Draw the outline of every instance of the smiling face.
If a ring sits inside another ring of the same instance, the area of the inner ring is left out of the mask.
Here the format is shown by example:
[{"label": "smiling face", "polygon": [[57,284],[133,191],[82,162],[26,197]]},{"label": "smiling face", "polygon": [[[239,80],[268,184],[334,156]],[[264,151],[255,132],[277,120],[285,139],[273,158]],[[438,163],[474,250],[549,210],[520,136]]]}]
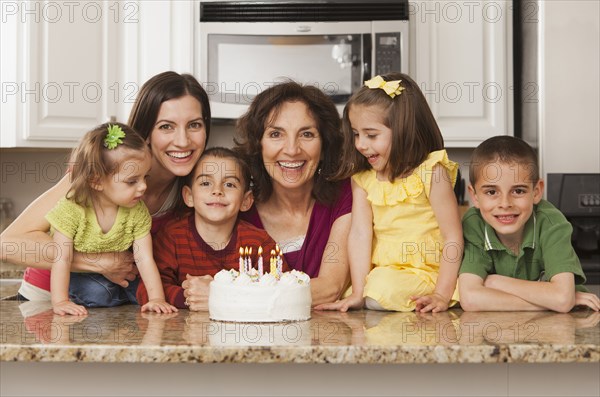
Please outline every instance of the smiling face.
[{"label": "smiling face", "polygon": [[543,193],[543,181],[539,180],[534,184],[531,180],[530,168],[516,163],[493,162],[479,168],[479,174],[476,179],[475,186],[469,185],[469,193],[474,206],[479,209],[484,220],[496,231],[496,235],[505,246],[512,249],[521,245],[523,237],[524,226],[532,214],[534,204],[539,204]]},{"label": "smiling face", "polygon": [[147,188],[146,181],[151,165],[151,155],[147,150],[141,151],[122,148],[119,148],[111,151],[108,155],[112,164],[118,164],[118,168],[113,174],[102,177],[97,183],[93,183],[92,188],[97,191],[96,198],[104,205],[111,205],[131,208],[138,204]]},{"label": "smiling face", "polygon": [[208,224],[220,225],[235,223],[239,211],[246,211],[252,204],[252,193],[245,189],[246,184],[238,164],[233,158],[222,158],[209,155],[204,157],[196,167],[190,186],[184,186],[183,195],[186,206],[195,208],[196,220]]},{"label": "smiling face", "polygon": [[392,130],[384,124],[385,114],[383,110],[376,106],[353,105],[350,109],[348,115],[354,136],[355,147],[362,155],[366,157],[370,165],[377,173],[378,179],[383,180],[388,179],[388,164],[392,143]]},{"label": "smiling face", "polygon": [[173,175],[184,176],[190,173],[205,148],[206,140],[206,130],[200,103],[191,95],[184,96],[166,101],[161,104],[157,119],[149,139],[153,155],[153,171],[158,172],[168,172]]},{"label": "smiling face", "polygon": [[316,122],[303,102],[285,102],[279,109],[278,113],[274,118],[274,111],[269,117],[261,142],[263,163],[274,185],[288,189],[303,188],[312,189],[313,179],[320,160],[322,145],[321,139]]}]

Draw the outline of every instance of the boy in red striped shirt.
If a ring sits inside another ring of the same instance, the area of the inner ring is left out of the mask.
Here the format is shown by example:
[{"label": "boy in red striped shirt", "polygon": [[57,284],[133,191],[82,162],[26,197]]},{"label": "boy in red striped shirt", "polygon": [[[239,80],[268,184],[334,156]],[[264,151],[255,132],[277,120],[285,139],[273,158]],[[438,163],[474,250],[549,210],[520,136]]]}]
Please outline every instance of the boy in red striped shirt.
[{"label": "boy in red striped shirt", "polygon": [[[192,310],[208,310],[208,285],[216,273],[224,269],[238,269],[240,247],[253,247],[252,263],[257,263],[257,250],[260,245],[263,249],[263,262],[268,263],[271,250],[275,248],[275,242],[266,232],[238,218],[239,212],[248,210],[254,202],[250,188],[250,171],[245,162],[231,150],[221,147],[208,149],[204,152],[195,168],[186,179],[182,192],[183,200],[186,206],[195,210],[167,224],[153,239],[154,257],[160,273],[164,289],[166,301],[179,308],[188,307]],[[142,305],[148,301],[147,290],[141,281],[137,291],[138,302]],[[288,270],[284,259],[284,271]]]}]

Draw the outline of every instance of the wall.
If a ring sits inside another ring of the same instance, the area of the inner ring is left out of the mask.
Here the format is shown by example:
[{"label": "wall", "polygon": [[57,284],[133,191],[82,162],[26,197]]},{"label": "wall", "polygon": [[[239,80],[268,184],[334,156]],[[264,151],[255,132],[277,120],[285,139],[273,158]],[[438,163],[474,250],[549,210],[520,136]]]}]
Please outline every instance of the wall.
[{"label": "wall", "polygon": [[[70,152],[69,150],[58,150],[46,151],[17,149],[2,149],[0,153],[0,165],[2,172],[0,182],[0,196],[10,198],[13,202],[16,215],[23,211],[37,197],[56,183],[64,173],[66,169],[66,160]],[[234,128],[232,124],[219,124],[211,126],[211,136],[208,146],[222,146],[231,147],[233,143],[233,134]],[[461,165],[461,171],[466,179],[468,174],[468,163],[471,151],[470,149],[449,149],[450,158]]]},{"label": "wall", "polygon": [[600,106],[600,1],[540,1],[540,71],[540,154],[544,173],[600,173],[600,117],[598,113]]},{"label": "wall", "polygon": [[[539,83],[539,118],[538,122],[541,164],[545,173],[560,172],[600,172],[600,117],[597,112],[600,107],[600,50],[600,1],[563,1],[537,1],[535,8],[527,8],[527,18],[539,18],[540,31],[539,44],[540,48]],[[13,199],[17,212],[21,211],[40,194],[56,182],[57,168],[63,167],[68,151],[23,151],[1,150],[0,155],[0,165],[2,172],[0,183],[0,196]],[[233,125],[214,125],[209,146],[231,146]],[[470,149],[450,149],[450,157],[461,164],[463,174],[466,179]]]},{"label": "wall", "polygon": [[11,199],[14,206],[16,216],[38,196],[59,181],[64,174],[67,167],[66,163],[70,150],[47,150],[1,149],[0,154],[0,167],[1,171],[0,188],[0,196]]},{"label": "wall", "polygon": [[[64,174],[67,167],[66,163],[70,153],[70,149],[0,149],[0,167],[1,171],[0,188],[0,197],[12,199],[15,215],[20,213],[34,200],[57,182]],[[233,125],[218,124],[213,126],[211,130],[211,139],[208,146],[232,146]]]}]

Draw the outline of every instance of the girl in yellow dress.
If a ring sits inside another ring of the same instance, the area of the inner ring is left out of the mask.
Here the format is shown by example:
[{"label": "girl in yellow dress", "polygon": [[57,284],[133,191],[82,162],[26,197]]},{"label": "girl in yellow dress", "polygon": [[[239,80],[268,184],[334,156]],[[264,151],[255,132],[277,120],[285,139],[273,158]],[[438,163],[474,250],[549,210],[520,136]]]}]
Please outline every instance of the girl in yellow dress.
[{"label": "girl in yellow dress", "polygon": [[353,308],[367,308],[377,310],[437,312],[446,310],[458,301],[456,283],[463,250],[463,239],[458,207],[453,188],[457,174],[457,164],[448,159],[440,131],[423,95],[415,82],[404,74],[390,73],[370,80],[352,97],[346,106],[343,117],[343,129],[346,141],[343,165],[339,177],[352,175],[352,221],[348,244],[352,283],[352,294],[341,301],[318,306],[317,309],[346,311]]}]

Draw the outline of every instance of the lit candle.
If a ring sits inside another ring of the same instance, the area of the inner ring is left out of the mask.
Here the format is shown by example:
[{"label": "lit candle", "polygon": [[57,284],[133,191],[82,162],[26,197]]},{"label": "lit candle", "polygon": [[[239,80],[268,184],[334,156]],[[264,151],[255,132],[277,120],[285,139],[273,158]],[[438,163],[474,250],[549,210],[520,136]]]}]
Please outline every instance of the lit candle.
[{"label": "lit candle", "polygon": [[252,268],[252,262],[251,258],[252,252],[252,247],[249,247],[248,254],[248,270],[249,272]]},{"label": "lit candle", "polygon": [[276,267],[275,254],[275,250],[271,250],[270,255],[270,271],[271,275],[276,276]]},{"label": "lit candle", "polygon": [[244,266],[245,272],[248,272],[249,269],[248,264],[248,247],[245,247],[244,250]]},{"label": "lit candle", "polygon": [[282,253],[280,252],[277,257],[277,266],[278,276],[281,276],[282,272],[282,268],[283,262],[282,257]]},{"label": "lit candle", "polygon": [[281,251],[279,246],[276,242],[275,249],[275,255],[274,259],[276,270],[275,276],[278,280],[279,279],[281,275],[281,271],[279,262],[280,258],[279,259],[280,254],[280,250]]},{"label": "lit candle", "polygon": [[239,270],[240,274],[245,271],[244,266],[244,258],[243,260],[244,251],[242,247],[240,247],[239,251],[240,255],[239,260]]},{"label": "lit candle", "polygon": [[258,251],[258,256],[257,263],[259,276],[260,278],[263,274],[263,262],[262,253],[263,251],[262,246],[259,246]]}]

